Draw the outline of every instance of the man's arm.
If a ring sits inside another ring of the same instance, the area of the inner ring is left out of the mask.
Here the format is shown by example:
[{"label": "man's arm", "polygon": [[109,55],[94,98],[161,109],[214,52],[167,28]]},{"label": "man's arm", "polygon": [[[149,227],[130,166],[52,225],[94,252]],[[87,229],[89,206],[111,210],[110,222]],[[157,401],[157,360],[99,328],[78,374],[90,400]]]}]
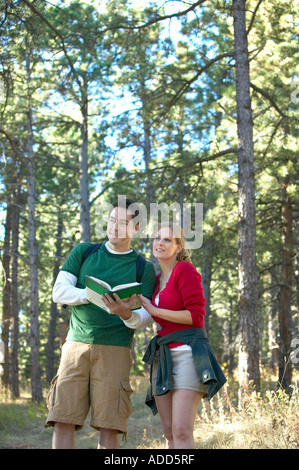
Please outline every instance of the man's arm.
[{"label": "man's arm", "polygon": [[107,294],[102,295],[102,299],[109,309],[111,314],[117,315],[122,319],[126,326],[133,329],[145,327],[151,319],[151,315],[142,307],[140,309],[132,310],[131,309],[132,304],[136,295],[137,294],[133,294],[128,301],[122,301],[118,295],[114,292],[114,300]]},{"label": "man's arm", "polygon": [[125,325],[130,328],[132,329],[143,328],[148,325],[148,324],[152,319],[151,315],[143,308],[145,307],[141,307],[141,308],[131,311],[132,315],[131,316],[128,320],[123,320]]},{"label": "man's arm", "polygon": [[[116,302],[112,300],[110,296],[103,296],[103,300],[110,309],[111,313],[119,316],[123,321],[126,326],[132,329],[143,328],[151,321],[151,315],[142,307],[138,309],[134,310],[130,310],[132,303],[122,302],[120,298],[116,294],[114,295]],[[154,267],[152,263],[148,262],[145,268],[144,273],[142,279],[142,294],[147,298],[151,299],[155,288],[156,282],[156,276]]]},{"label": "man's arm", "polygon": [[86,289],[82,289],[75,287],[77,283],[77,277],[70,273],[66,271],[60,271],[55,282],[52,293],[52,297],[54,302],[68,305],[78,305],[85,304],[89,303],[86,297]]}]

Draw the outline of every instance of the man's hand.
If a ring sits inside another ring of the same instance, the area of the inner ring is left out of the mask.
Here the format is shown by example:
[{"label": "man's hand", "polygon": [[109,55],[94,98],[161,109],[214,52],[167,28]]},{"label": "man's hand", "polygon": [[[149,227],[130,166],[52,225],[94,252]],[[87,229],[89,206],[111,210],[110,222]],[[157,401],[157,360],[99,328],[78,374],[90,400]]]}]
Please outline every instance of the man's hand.
[{"label": "man's hand", "polygon": [[109,294],[103,294],[102,299],[105,304],[109,309],[111,314],[114,314],[118,316],[123,320],[128,320],[132,315],[131,308],[133,304],[133,302],[137,294],[133,294],[128,301],[122,301],[119,296],[115,293],[113,295],[115,299],[114,301]]}]

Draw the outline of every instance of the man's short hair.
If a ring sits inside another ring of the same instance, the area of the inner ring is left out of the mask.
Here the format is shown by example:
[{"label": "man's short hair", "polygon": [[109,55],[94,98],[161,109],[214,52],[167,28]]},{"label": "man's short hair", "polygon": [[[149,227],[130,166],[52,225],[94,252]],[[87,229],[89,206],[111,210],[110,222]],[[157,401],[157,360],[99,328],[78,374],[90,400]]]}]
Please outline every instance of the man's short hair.
[{"label": "man's short hair", "polygon": [[[130,209],[130,210],[132,214],[132,218],[134,218],[138,216],[140,212],[139,208],[137,203],[131,199],[127,198],[119,198],[121,199],[116,201],[112,204],[113,208],[119,207],[123,208]],[[132,206],[131,208],[129,207]]]}]

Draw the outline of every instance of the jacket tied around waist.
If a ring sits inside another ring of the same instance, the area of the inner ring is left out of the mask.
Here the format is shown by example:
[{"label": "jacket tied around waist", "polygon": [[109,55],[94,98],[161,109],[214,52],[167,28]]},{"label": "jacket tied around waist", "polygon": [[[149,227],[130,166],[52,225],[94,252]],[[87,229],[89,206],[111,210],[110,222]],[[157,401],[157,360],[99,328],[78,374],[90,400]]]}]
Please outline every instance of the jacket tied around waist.
[{"label": "jacket tied around waist", "polygon": [[200,380],[204,384],[208,385],[208,398],[209,400],[219,391],[226,381],[226,379],[217,360],[213,349],[207,336],[205,328],[190,328],[183,330],[176,331],[162,337],[158,335],[152,338],[143,357],[143,361],[151,366],[150,375],[150,382],[145,401],[146,405],[150,407],[154,415],[158,412],[152,392],[152,369],[157,349],[159,349],[158,356],[158,364],[156,390],[156,395],[162,395],[167,393],[172,390],[172,364],[171,353],[168,344],[174,342],[184,343],[190,346],[192,350],[192,354],[196,370]]}]

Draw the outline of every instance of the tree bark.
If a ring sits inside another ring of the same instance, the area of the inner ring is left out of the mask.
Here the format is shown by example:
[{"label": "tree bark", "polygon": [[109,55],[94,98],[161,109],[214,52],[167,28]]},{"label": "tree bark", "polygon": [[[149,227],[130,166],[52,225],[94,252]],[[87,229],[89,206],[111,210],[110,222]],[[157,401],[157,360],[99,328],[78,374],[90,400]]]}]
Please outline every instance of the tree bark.
[{"label": "tree bark", "polygon": [[202,276],[202,285],[205,299],[206,299],[205,307],[205,311],[204,322],[207,333],[209,335],[209,322],[211,314],[211,292],[212,270],[213,261],[214,245],[214,240],[212,237],[204,247],[203,253]]},{"label": "tree bark", "polygon": [[16,179],[16,189],[14,192],[14,200],[12,216],[12,278],[11,295],[13,300],[11,307],[12,314],[11,323],[11,346],[10,369],[10,389],[14,398],[19,398],[20,395],[19,390],[19,369],[18,365],[19,343],[19,312],[18,289],[18,255],[19,245],[20,205],[21,203],[20,188]]},{"label": "tree bark", "polygon": [[240,396],[242,400],[243,389],[247,387],[250,380],[258,391],[260,384],[259,357],[258,307],[257,271],[256,264],[256,239],[255,192],[253,149],[253,129],[250,90],[248,45],[246,30],[245,7],[245,0],[233,0],[234,31],[236,74],[237,123],[239,144],[238,155],[238,188],[239,210],[238,230],[239,240],[239,306],[240,328],[239,365]]},{"label": "tree bark", "polygon": [[287,191],[289,182],[289,177],[285,177],[283,185],[283,199],[281,215],[282,217],[282,283],[280,291],[279,314],[279,324],[280,336],[279,341],[280,345],[279,352],[279,384],[285,389],[288,394],[292,393],[290,388],[292,377],[292,365],[290,360],[291,348],[291,314],[290,310],[292,293],[292,244],[293,240],[292,235],[292,204],[291,199]]},{"label": "tree bark", "polygon": [[29,53],[26,61],[27,75],[28,96],[27,121],[27,171],[28,215],[28,231],[29,253],[30,277],[30,291],[31,313],[30,336],[30,345],[31,349],[30,358],[30,365],[31,385],[32,401],[39,403],[42,401],[42,393],[40,365],[39,346],[39,310],[38,287],[38,254],[36,240],[35,202],[35,173],[33,127],[33,115],[31,106],[30,95],[31,67]]},{"label": "tree bark", "polygon": [[[55,361],[55,344],[57,324],[58,311],[57,304],[51,301],[50,316],[48,332],[48,338],[46,350],[46,379],[49,384],[54,377]],[[53,285],[55,281],[59,272],[60,266],[61,255],[62,239],[62,232],[63,224],[61,215],[59,213],[58,218],[56,241],[56,247],[55,262],[53,276]]]},{"label": "tree bark", "polygon": [[11,195],[8,191],[7,207],[6,210],[5,233],[4,238],[3,257],[2,261],[3,265],[3,299],[2,322],[2,331],[1,335],[4,347],[4,358],[2,378],[2,384],[6,389],[9,384],[9,334],[10,328],[11,306],[11,291],[10,268],[10,261],[11,257],[10,253],[11,235],[11,224],[12,212]]},{"label": "tree bark", "polygon": [[81,148],[79,160],[79,168],[80,190],[80,223],[81,241],[86,242],[90,242],[90,226],[89,203],[89,193],[88,170],[88,105],[87,86],[85,82],[82,92],[81,107],[82,124],[81,122]]},{"label": "tree bark", "polygon": [[278,347],[279,349],[277,338],[277,329],[276,327],[278,319],[277,291],[275,287],[276,281],[276,274],[274,266],[270,271],[271,279],[271,287],[270,291],[271,301],[271,305],[269,313],[268,324],[268,332],[270,356],[270,367],[275,375],[277,371],[278,357]]}]

